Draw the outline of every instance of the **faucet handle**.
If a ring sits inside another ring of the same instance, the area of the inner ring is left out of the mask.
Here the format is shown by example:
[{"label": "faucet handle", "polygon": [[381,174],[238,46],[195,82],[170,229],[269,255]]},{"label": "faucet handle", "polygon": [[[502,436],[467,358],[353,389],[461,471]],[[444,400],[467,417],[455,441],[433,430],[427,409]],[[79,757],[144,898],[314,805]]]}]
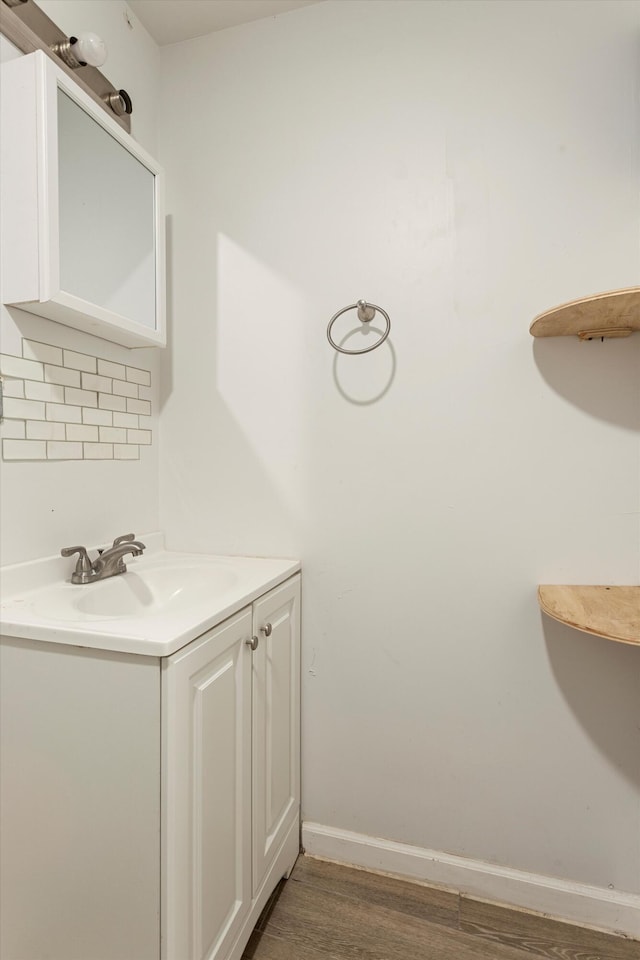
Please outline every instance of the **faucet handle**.
[{"label": "faucet handle", "polygon": [[88,581],[94,574],[92,563],[84,546],[78,546],[66,547],[61,550],[61,556],[68,557],[78,553],[79,555],[74,572],[71,580],[75,583],[79,582],[83,583]]},{"label": "faucet handle", "polygon": [[113,542],[112,547],[114,547],[124,542],[129,542],[135,540],[135,533],[127,533],[129,534],[122,535],[116,538]]},{"label": "faucet handle", "polygon": [[66,547],[61,550],[61,556],[66,557],[72,556],[76,553],[80,554],[78,561],[78,565],[82,565],[85,569],[91,569],[91,563],[86,548],[80,545],[76,546]]}]

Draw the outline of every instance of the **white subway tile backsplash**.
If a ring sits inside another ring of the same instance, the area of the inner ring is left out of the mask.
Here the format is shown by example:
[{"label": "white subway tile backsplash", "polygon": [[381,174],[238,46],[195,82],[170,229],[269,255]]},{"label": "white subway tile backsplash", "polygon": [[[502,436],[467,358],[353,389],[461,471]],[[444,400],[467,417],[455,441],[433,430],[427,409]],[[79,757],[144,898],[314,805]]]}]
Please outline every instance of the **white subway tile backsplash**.
[{"label": "white subway tile backsplash", "polygon": [[93,374],[83,373],[81,374],[82,388],[85,390],[111,392],[117,392],[112,389],[112,382],[111,378],[100,376]]},{"label": "white subway tile backsplash", "polygon": [[45,404],[39,401],[14,398],[6,398],[4,402],[4,416],[8,419],[45,419]]},{"label": "white subway tile backsplash", "polygon": [[109,427],[99,427],[99,437],[100,441],[111,443],[127,443],[127,431],[125,428]]},{"label": "white subway tile backsplash", "polygon": [[149,371],[144,370],[127,366],[126,369],[126,380],[148,387],[151,385],[151,379]]},{"label": "white subway tile backsplash", "polygon": [[111,426],[113,421],[113,415],[111,411],[88,408],[82,408],[82,417],[83,423],[102,426]]},{"label": "white subway tile backsplash", "polygon": [[96,442],[100,439],[98,426],[85,424],[66,424],[66,439],[70,441],[79,441]]},{"label": "white subway tile backsplash", "polygon": [[126,377],[126,367],[123,365],[109,361],[103,360],[98,358],[97,362],[98,374],[106,377],[124,380]]},{"label": "white subway tile backsplash", "polygon": [[5,439],[25,439],[25,420],[3,420],[0,424],[0,438]]},{"label": "white subway tile backsplash", "polygon": [[69,367],[77,370],[95,374],[97,371],[97,358],[67,350],[63,350],[63,363],[65,367]]},{"label": "white subway tile backsplash", "polygon": [[51,364],[62,365],[63,361],[63,353],[62,349],[51,345],[31,340],[23,339],[22,344],[22,353],[24,358]]},{"label": "white subway tile backsplash", "polygon": [[41,460],[46,459],[46,443],[43,441],[35,441],[15,439],[3,439],[2,443],[3,459],[8,460]]},{"label": "white subway tile backsplash", "polygon": [[65,428],[65,424],[63,423],[48,421],[26,421],[26,435],[28,439],[39,440],[60,440],[64,441],[66,439]]},{"label": "white subway tile backsplash", "polygon": [[115,396],[111,394],[99,393],[98,396],[98,406],[102,409],[114,410],[122,412],[126,410],[126,398]]},{"label": "white subway tile backsplash", "polygon": [[80,374],[78,371],[45,364],[44,369],[44,380],[47,382],[76,388],[80,388]]},{"label": "white subway tile backsplash", "polygon": [[42,381],[44,378],[44,371],[42,363],[5,354],[0,354],[0,375],[5,377],[20,378],[27,378]]},{"label": "white subway tile backsplash", "polygon": [[0,360],[3,382],[5,420],[0,425],[4,460],[67,460],[94,459],[139,460],[141,447],[152,444],[151,377],[149,371],[101,359],[38,341],[22,339],[22,356],[1,353]]},{"label": "white subway tile backsplash", "polygon": [[151,431],[129,429],[127,432],[127,439],[129,443],[147,445],[151,444]]},{"label": "white subway tile backsplash", "polygon": [[65,388],[65,403],[81,406],[92,407],[97,407],[97,393],[90,391],[72,388]]},{"label": "white subway tile backsplash", "polygon": [[126,443],[128,444],[114,444],[114,459],[120,459],[135,460],[139,459],[139,447],[136,445]]},{"label": "white subway tile backsplash", "polygon": [[28,380],[24,382],[24,391],[27,399],[39,400],[53,402],[64,402],[64,387],[54,384]]},{"label": "white subway tile backsplash", "polygon": [[113,412],[113,425],[119,427],[133,428],[136,429],[139,427],[139,415],[120,412]]},{"label": "white subway tile backsplash", "polygon": [[139,388],[137,384],[131,383],[115,379],[113,381],[113,392],[114,394],[137,399]]},{"label": "white subway tile backsplash", "polygon": [[146,415],[150,415],[151,411],[151,405],[149,401],[139,400],[127,398],[126,405],[126,409],[128,413],[132,413]]},{"label": "white subway tile backsplash", "polygon": [[67,442],[49,441],[47,444],[47,459],[82,459],[82,443]]},{"label": "white subway tile backsplash", "polygon": [[86,443],[83,445],[84,449],[84,459],[114,459],[113,450],[113,445],[108,443]]},{"label": "white subway tile backsplash", "polygon": [[20,398],[24,399],[25,395],[24,388],[24,381],[20,379],[19,380],[13,379],[3,379],[2,385],[2,389],[4,397]]},{"label": "white subway tile backsplash", "polygon": [[46,420],[68,423],[81,423],[81,409],[77,406],[62,404],[46,403]]}]

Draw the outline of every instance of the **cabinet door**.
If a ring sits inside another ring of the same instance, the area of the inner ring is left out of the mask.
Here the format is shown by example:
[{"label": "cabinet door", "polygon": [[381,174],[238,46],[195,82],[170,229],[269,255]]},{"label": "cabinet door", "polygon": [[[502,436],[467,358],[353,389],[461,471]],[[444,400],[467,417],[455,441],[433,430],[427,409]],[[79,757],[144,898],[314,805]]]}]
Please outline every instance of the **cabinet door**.
[{"label": "cabinet door", "polygon": [[254,634],[259,637],[258,647],[252,656],[253,727],[253,893],[255,897],[287,831],[298,815],[300,798],[299,775],[299,659],[300,634],[299,617],[300,595],[300,577],[296,576],[254,603]]},{"label": "cabinet door", "polygon": [[168,960],[224,960],[249,911],[251,899],[251,742],[251,654],[246,642],[251,636],[251,614],[249,610],[238,614],[163,662],[163,850],[162,957]]}]

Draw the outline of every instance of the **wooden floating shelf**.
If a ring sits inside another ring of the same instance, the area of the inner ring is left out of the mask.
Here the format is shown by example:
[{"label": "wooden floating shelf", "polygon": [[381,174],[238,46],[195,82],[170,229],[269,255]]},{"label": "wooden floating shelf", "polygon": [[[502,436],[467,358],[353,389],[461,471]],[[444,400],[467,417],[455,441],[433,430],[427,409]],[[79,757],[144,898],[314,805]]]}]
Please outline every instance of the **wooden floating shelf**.
[{"label": "wooden floating shelf", "polygon": [[608,586],[540,585],[538,589],[538,598],[541,609],[551,617],[581,631],[623,643],[640,645],[640,586]]},{"label": "wooden floating shelf", "polygon": [[635,332],[640,332],[640,286],[623,289],[599,294],[562,304],[535,317],[530,326],[530,333],[535,337],[577,336],[582,340],[626,337]]}]

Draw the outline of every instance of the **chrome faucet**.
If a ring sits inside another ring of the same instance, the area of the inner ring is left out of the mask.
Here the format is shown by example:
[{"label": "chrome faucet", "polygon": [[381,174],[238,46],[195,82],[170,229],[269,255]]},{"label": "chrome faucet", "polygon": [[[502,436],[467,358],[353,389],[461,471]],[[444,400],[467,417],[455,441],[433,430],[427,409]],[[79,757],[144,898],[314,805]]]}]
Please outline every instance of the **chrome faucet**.
[{"label": "chrome faucet", "polygon": [[87,584],[126,572],[126,567],[123,557],[130,552],[133,556],[140,556],[146,547],[142,542],[135,540],[135,534],[127,534],[116,538],[110,548],[98,551],[98,557],[92,562],[84,546],[76,546],[61,549],[61,555],[67,557],[79,553],[75,569],[71,577],[71,582],[75,584]]}]

